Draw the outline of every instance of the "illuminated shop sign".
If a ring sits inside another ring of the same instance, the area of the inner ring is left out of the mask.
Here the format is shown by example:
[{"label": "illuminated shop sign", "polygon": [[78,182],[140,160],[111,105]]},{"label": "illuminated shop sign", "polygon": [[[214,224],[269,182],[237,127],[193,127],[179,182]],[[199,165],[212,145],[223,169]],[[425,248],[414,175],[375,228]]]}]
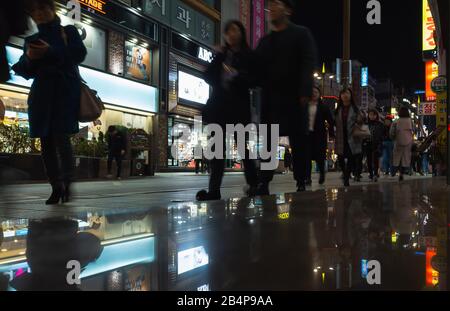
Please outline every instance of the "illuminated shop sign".
[{"label": "illuminated shop sign", "polygon": [[106,2],[101,0],[78,0],[80,3],[89,9],[93,10],[102,14],[106,14],[105,10]]},{"label": "illuminated shop sign", "polygon": [[213,59],[213,53],[210,51],[201,47],[199,47],[198,52],[198,57],[199,59],[209,63],[211,63]]}]

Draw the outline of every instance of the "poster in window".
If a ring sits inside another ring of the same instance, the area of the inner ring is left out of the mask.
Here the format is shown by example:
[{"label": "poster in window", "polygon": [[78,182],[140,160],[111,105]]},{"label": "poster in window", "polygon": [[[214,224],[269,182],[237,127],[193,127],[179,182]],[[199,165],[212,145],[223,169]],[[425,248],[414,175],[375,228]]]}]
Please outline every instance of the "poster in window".
[{"label": "poster in window", "polygon": [[125,77],[129,78],[141,80],[148,81],[150,80],[151,60],[151,51],[143,47],[134,44],[130,42],[126,42],[125,47],[126,52],[125,73]]}]

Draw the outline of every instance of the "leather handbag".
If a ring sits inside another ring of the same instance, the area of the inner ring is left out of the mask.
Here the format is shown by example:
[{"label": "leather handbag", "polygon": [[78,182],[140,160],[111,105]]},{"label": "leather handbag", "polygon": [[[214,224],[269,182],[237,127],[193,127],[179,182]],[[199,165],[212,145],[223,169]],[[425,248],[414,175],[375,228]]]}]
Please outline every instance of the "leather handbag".
[{"label": "leather handbag", "polygon": [[[80,97],[80,105],[79,110],[78,121],[84,123],[93,122],[99,119],[102,114],[105,108],[102,101],[95,90],[90,89],[77,70],[81,82]],[[68,45],[67,36],[63,27],[61,27],[61,34],[63,39],[66,46]]]},{"label": "leather handbag", "polygon": [[99,97],[98,98],[97,92],[89,88],[87,84],[82,81],[81,83],[80,106],[78,120],[83,123],[88,122],[93,122],[97,120],[102,114],[105,108],[103,103]]},{"label": "leather handbag", "polygon": [[364,124],[365,125],[357,125],[355,126],[352,134],[354,138],[362,139],[366,139],[371,137],[371,132],[368,125]]}]

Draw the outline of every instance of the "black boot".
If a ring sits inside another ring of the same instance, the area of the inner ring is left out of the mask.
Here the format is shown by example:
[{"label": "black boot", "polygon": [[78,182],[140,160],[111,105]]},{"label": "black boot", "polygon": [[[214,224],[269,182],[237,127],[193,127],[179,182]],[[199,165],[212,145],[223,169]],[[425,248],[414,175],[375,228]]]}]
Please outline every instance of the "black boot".
[{"label": "black boot", "polygon": [[54,205],[59,204],[60,200],[63,204],[64,198],[64,188],[63,184],[59,183],[54,183],[56,184],[52,184],[52,193],[48,200],[46,201],[46,205]]},{"label": "black boot", "polygon": [[325,182],[325,174],[320,174],[319,183],[319,185],[323,185]]},{"label": "black boot", "polygon": [[297,183],[297,192],[305,192],[306,190],[306,186],[304,182],[299,182],[301,183]]}]

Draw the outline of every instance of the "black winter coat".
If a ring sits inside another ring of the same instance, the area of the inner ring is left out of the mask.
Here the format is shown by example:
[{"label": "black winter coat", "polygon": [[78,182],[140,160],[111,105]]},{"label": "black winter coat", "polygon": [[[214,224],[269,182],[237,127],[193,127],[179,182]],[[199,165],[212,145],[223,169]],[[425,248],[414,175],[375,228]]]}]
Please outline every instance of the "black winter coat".
[{"label": "black winter coat", "polygon": [[[251,72],[253,70],[254,56],[252,50],[245,50],[237,52],[233,52],[229,49],[225,48],[223,52],[217,54],[212,62],[204,74],[205,81],[212,87],[212,94],[206,106],[203,111],[203,121],[206,123],[216,123],[223,126],[227,124],[248,124],[251,122],[249,90],[255,85]],[[229,65],[237,71],[237,75],[228,82],[228,84],[224,84],[223,73],[223,64],[229,57]]]},{"label": "black winter coat", "polygon": [[305,97],[309,98],[312,94],[313,82],[313,73],[316,63],[316,46],[313,36],[308,28],[290,23],[287,29],[280,32],[272,32],[261,40],[256,50],[257,62],[257,72],[258,84],[263,87],[261,120],[263,124],[280,124],[280,135],[284,136],[297,133],[306,135],[308,130],[308,104],[300,105],[300,98]]},{"label": "black winter coat", "polygon": [[[85,59],[87,51],[77,30],[74,26],[67,26],[63,28],[67,39],[67,46],[64,42],[59,17],[47,24],[38,25],[39,32],[25,39],[24,54],[13,68],[16,73],[26,79],[34,79],[28,99],[28,109],[30,129],[30,137],[35,138],[45,137],[53,133],[60,134],[74,134],[79,131],[78,114],[79,116],[81,82],[78,69],[78,65]],[[41,38],[51,46],[44,58],[36,60],[29,59],[26,55],[28,43]]]}]

